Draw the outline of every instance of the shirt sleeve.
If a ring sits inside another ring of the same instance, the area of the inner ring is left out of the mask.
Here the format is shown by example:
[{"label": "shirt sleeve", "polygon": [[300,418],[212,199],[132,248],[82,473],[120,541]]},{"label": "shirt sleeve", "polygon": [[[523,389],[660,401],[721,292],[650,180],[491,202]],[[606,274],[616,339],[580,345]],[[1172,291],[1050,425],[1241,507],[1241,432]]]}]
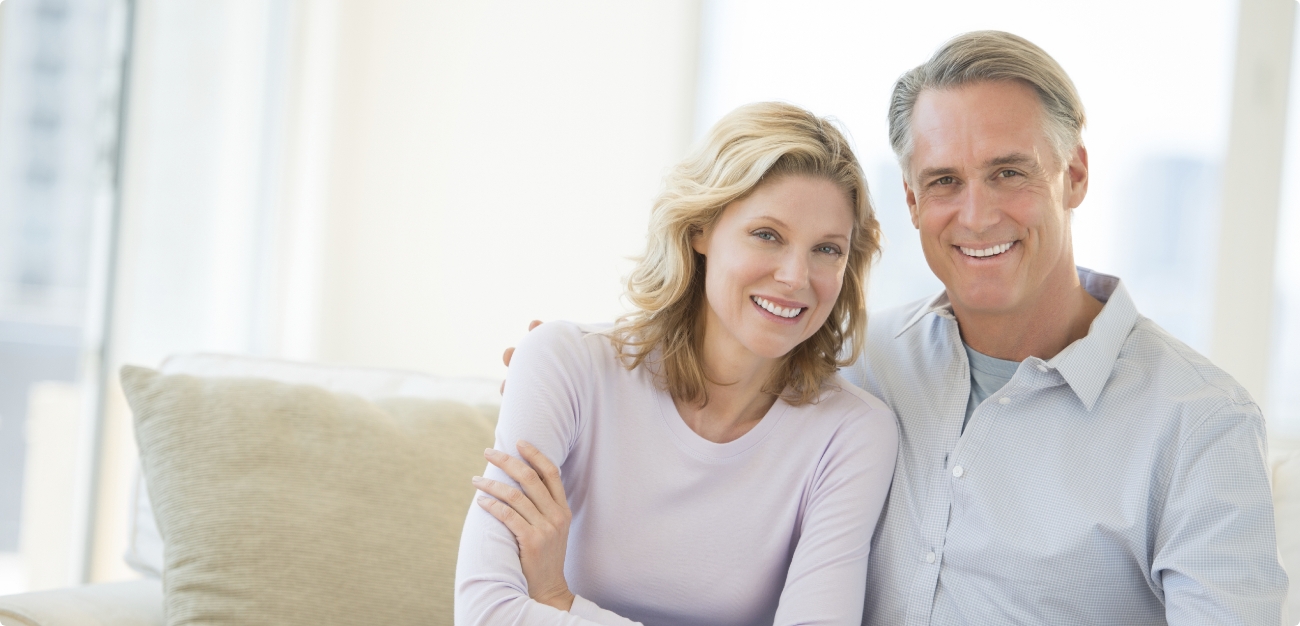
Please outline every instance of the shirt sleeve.
[{"label": "shirt sleeve", "polygon": [[[553,322],[539,326],[521,341],[513,357],[498,420],[494,448],[518,457],[517,442],[523,439],[531,443],[562,469],[582,425],[583,404],[595,376],[591,353],[582,344],[583,331],[571,323]],[[461,536],[456,572],[455,624],[514,625],[546,624],[560,626],[625,625],[634,624],[581,598],[577,598],[571,611],[561,611],[530,599],[519,559],[519,547],[510,530],[472,501]],[[519,487],[505,473],[489,463],[483,476]],[[567,492],[574,490],[566,476],[565,485]]]},{"label": "shirt sleeve", "polygon": [[846,424],[827,447],[814,485],[805,503],[800,532],[774,621],[775,625],[857,625],[861,623],[871,538],[887,495],[894,471],[898,445],[896,416],[888,409],[878,408]]},{"label": "shirt sleeve", "polygon": [[1275,626],[1281,622],[1281,610],[1287,588],[1287,577],[1277,557],[1274,514],[1268,476],[1264,420],[1256,405],[1232,404],[1208,416],[1187,435],[1181,445],[1155,535],[1151,579],[1163,589],[1167,622],[1172,626],[1187,624],[1242,624]]}]

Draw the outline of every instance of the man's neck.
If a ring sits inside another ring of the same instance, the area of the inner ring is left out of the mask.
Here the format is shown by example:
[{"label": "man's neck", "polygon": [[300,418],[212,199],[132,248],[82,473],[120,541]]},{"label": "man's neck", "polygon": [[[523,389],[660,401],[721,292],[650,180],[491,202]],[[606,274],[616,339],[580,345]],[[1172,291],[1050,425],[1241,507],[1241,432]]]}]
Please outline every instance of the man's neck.
[{"label": "man's neck", "polygon": [[1054,357],[1072,343],[1086,336],[1092,322],[1105,306],[1085,290],[1079,282],[1077,274],[1071,273],[1072,280],[1056,281],[1057,288],[1046,290],[1037,297],[1033,306],[1005,312],[993,313],[968,309],[953,301],[953,308],[963,340],[973,350],[992,357],[1018,362],[1030,357],[1037,357],[1045,360]]}]

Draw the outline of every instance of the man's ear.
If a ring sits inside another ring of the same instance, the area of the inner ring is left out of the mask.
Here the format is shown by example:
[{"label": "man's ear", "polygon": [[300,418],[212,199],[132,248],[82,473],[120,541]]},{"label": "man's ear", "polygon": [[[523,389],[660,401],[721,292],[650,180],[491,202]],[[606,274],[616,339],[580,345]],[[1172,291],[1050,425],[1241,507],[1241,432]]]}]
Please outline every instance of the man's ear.
[{"label": "man's ear", "polygon": [[1066,171],[1066,186],[1065,209],[1071,210],[1079,206],[1086,195],[1089,180],[1087,148],[1080,144],[1072,153]]},{"label": "man's ear", "polygon": [[903,176],[903,184],[905,192],[905,200],[907,204],[913,227],[919,230],[919,223],[916,199],[915,194],[908,182],[907,177]]}]

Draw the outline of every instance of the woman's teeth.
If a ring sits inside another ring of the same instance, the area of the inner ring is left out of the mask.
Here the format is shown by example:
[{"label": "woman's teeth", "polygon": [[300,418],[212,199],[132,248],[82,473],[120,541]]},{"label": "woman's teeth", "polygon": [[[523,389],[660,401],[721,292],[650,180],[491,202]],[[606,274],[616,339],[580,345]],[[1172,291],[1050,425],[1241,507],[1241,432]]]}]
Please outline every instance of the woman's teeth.
[{"label": "woman's teeth", "polygon": [[977,249],[958,246],[962,253],[968,256],[977,257],[985,257],[1000,254],[1009,249],[1015,242],[1010,242],[983,249]]},{"label": "woman's teeth", "polygon": [[790,308],[780,307],[761,297],[756,296],[752,296],[752,300],[757,304],[769,312],[780,317],[787,318],[792,318],[798,316],[805,308]]}]

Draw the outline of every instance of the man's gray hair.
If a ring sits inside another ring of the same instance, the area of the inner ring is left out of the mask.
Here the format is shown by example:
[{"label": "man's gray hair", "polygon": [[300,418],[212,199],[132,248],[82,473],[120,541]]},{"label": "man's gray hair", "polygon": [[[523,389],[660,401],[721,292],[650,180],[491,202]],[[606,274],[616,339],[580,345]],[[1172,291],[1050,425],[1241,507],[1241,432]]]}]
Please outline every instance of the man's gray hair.
[{"label": "man's gray hair", "polygon": [[903,74],[894,85],[889,112],[889,134],[892,147],[907,177],[913,149],[911,118],[917,98],[925,89],[949,89],[972,83],[991,81],[1019,81],[1035,89],[1043,108],[1045,131],[1061,163],[1067,163],[1069,153],[1083,144],[1081,133],[1085,123],[1084,108],[1072,81],[1058,63],[1038,46],[1021,37],[1001,31],[975,31],[960,35],[948,41],[925,63]]}]

